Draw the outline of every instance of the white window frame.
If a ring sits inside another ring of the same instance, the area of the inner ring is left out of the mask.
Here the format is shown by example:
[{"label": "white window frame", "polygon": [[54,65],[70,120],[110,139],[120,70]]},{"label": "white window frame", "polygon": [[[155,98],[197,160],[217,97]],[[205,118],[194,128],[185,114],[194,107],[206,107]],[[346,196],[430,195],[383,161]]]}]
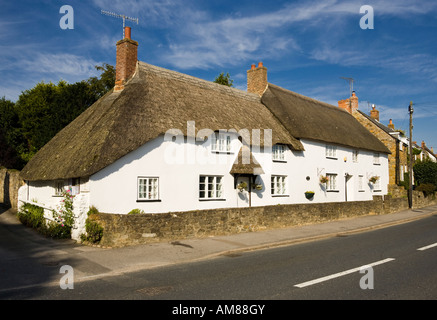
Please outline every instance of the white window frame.
[{"label": "white window frame", "polygon": [[226,153],[230,153],[231,151],[231,143],[232,139],[230,134],[222,133],[218,132],[214,132],[211,137],[211,151],[213,152]]},{"label": "white window frame", "polygon": [[199,200],[223,200],[224,192],[223,185],[223,181],[224,177],[222,176],[206,175],[199,175]]},{"label": "white window frame", "polygon": [[326,189],[329,193],[329,191],[333,192],[337,192],[338,191],[338,187],[337,180],[338,174],[334,173],[327,173],[326,176],[328,178],[328,182],[326,184]]},{"label": "white window frame", "polygon": [[154,177],[142,176],[137,178],[137,201],[158,201],[160,200],[159,189],[159,177]]},{"label": "white window frame", "polygon": [[337,159],[337,146],[331,145],[326,145],[325,150],[325,154],[326,158],[335,159]]},{"label": "white window frame", "polygon": [[378,153],[374,153],[373,156],[373,164],[376,165],[380,165],[380,154]]},{"label": "white window frame", "polygon": [[62,193],[65,189],[65,181],[63,180],[56,180],[54,183],[54,196],[58,197],[62,196]]},{"label": "white window frame", "polygon": [[380,184],[381,177],[379,176],[377,176],[377,180],[376,181],[373,185],[373,192],[381,192],[381,182]]},{"label": "white window frame", "polygon": [[277,144],[272,147],[272,157],[273,161],[286,162],[285,155],[286,147],[285,145]]},{"label": "white window frame", "polygon": [[287,196],[287,192],[288,188],[287,183],[287,176],[281,175],[272,175],[271,178],[271,195],[274,196]]},{"label": "white window frame", "polygon": [[352,153],[352,159],[353,163],[358,163],[359,151],[360,150],[353,150]]},{"label": "white window frame", "polygon": [[363,192],[365,191],[364,188],[364,175],[359,175],[358,178],[358,190],[359,192]]}]

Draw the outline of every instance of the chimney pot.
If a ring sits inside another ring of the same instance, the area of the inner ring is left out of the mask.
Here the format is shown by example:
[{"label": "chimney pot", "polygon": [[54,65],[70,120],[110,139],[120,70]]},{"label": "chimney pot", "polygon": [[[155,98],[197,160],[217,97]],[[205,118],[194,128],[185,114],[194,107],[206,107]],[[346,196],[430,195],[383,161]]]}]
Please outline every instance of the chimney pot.
[{"label": "chimney pot", "polygon": [[131,27],[127,27],[126,25],[125,30],[125,38],[130,39],[131,39]]},{"label": "chimney pot", "polygon": [[256,69],[256,65],[254,64],[251,65],[251,70],[252,70]]},{"label": "chimney pot", "polygon": [[259,62],[258,67],[258,68],[263,67],[263,63],[261,62]]}]

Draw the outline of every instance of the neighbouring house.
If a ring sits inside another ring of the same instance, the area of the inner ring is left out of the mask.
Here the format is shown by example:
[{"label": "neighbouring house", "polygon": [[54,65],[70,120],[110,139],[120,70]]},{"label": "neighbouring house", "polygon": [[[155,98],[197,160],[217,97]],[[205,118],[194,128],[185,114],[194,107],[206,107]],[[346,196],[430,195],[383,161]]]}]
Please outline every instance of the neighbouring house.
[{"label": "neighbouring house", "polygon": [[425,142],[423,140],[420,146],[415,142],[414,141],[413,147],[417,150],[416,153],[418,154],[414,154],[415,158],[414,160],[419,160],[423,161],[428,160],[433,162],[437,162],[437,157],[434,153],[433,148],[428,148]]},{"label": "neighbouring house", "polygon": [[395,187],[401,183],[408,172],[408,149],[409,143],[408,139],[403,132],[395,129],[392,119],[389,120],[389,124],[385,125],[380,122],[379,116],[379,112],[373,104],[369,115],[358,109],[358,97],[354,91],[351,98],[338,101],[338,107],[345,110],[350,113],[367,129],[385,145],[391,152],[388,156],[389,174],[389,188]]},{"label": "neighbouring house", "polygon": [[178,211],[317,202],[370,201],[374,195],[386,195],[389,181],[388,166],[389,149],[347,112],[335,106],[309,98],[269,83],[267,79],[267,69],[261,64],[252,66],[247,72],[248,88],[247,92],[151,65],[137,60],[137,42],[130,39],[130,29],[126,28],[126,38],[117,43],[116,83],[114,88],[61,131],[35,155],[20,173],[26,184],[19,191],[19,202],[32,202],[49,209],[59,205],[62,190],[69,189],[75,195],[74,207],[77,224],[71,237],[79,238],[89,206],[95,206],[100,212],[126,214],[135,209],[157,214]]}]

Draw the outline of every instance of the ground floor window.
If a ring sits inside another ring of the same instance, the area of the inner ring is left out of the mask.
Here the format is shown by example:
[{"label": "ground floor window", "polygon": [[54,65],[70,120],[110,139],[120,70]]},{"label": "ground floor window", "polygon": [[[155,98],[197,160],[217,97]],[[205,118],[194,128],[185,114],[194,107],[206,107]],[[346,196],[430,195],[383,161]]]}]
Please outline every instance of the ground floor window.
[{"label": "ground floor window", "polygon": [[326,175],[328,179],[326,186],[327,191],[338,191],[337,186],[337,174],[333,174],[331,173]]},{"label": "ground floor window", "polygon": [[155,177],[139,177],[138,180],[138,200],[158,200],[159,198],[159,178]]},{"label": "ground floor window", "polygon": [[223,197],[223,177],[221,176],[203,176],[203,175],[199,177],[199,199],[202,200],[209,200],[222,199]]},{"label": "ground floor window", "polygon": [[271,192],[272,196],[286,195],[287,191],[286,176],[275,176],[275,175],[271,177]]},{"label": "ground floor window", "polygon": [[377,180],[374,183],[373,187],[373,191],[376,192],[377,192],[381,191],[381,187],[380,178],[378,175],[375,180]]}]

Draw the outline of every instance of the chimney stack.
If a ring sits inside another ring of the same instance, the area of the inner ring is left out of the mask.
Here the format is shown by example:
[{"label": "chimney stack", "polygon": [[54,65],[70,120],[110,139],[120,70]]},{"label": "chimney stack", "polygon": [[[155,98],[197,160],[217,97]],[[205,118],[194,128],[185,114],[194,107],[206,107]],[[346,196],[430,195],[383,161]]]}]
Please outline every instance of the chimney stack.
[{"label": "chimney stack", "polygon": [[374,104],[372,106],[372,111],[371,109],[370,114],[371,118],[379,122],[379,112],[376,108]]},{"label": "chimney stack", "polygon": [[389,120],[388,128],[392,129],[393,131],[395,129],[394,125],[392,121],[392,119]]},{"label": "chimney stack", "polygon": [[114,91],[120,91],[124,89],[124,86],[128,79],[135,73],[137,61],[137,56],[138,42],[131,39],[131,27],[125,27],[125,38],[117,42],[116,47],[117,48],[116,55],[116,75],[115,86]]},{"label": "chimney stack", "polygon": [[346,99],[338,101],[338,104],[339,108],[345,109],[348,112],[352,114],[358,110],[358,98],[356,95],[355,90],[354,92],[353,90],[352,95],[349,99]]},{"label": "chimney stack", "polygon": [[421,147],[424,151],[426,147],[426,146],[425,142],[422,140]]},{"label": "chimney stack", "polygon": [[261,97],[267,87],[268,82],[267,81],[267,68],[263,66],[263,62],[259,62],[258,67],[254,64],[251,65],[251,69],[247,71],[247,91],[251,93],[256,93]]}]

